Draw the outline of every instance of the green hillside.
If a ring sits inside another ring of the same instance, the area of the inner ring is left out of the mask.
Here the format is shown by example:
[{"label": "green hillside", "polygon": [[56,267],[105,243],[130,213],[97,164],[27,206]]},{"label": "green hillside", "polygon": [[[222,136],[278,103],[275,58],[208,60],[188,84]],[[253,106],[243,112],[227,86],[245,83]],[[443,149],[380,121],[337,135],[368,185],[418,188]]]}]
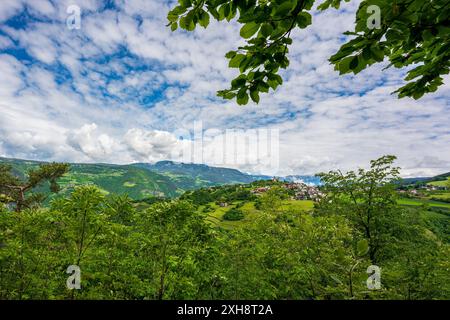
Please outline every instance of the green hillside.
[{"label": "green hillside", "polygon": [[[98,186],[105,194],[113,193],[122,194],[127,193],[132,199],[140,199],[155,196],[161,196],[172,197],[181,194],[184,190],[180,189],[169,177],[138,167],[127,165],[93,164],[71,164],[69,173],[62,177],[59,182],[62,194],[67,194],[77,186],[81,185],[94,184]],[[41,162],[22,160],[0,158],[0,163],[9,163],[13,168],[14,173],[20,177],[24,176],[27,171],[38,166]]]},{"label": "green hillside", "polygon": [[147,169],[169,177],[181,188],[186,190],[209,186],[215,186],[229,184],[241,184],[250,183],[254,181],[263,179],[268,181],[271,177],[267,176],[251,175],[243,173],[238,170],[234,169],[208,166],[203,164],[181,163],[170,161],[161,161],[154,164],[140,163],[134,164],[134,166]]},{"label": "green hillside", "polygon": [[450,172],[446,172],[448,173],[441,174],[433,177],[425,177],[409,178],[405,178],[401,180],[400,185],[418,186],[427,185],[431,185],[445,187],[448,182],[450,179]]},{"label": "green hillside", "polygon": [[447,187],[450,182],[450,177],[446,177],[448,178],[445,180],[436,180],[429,182],[428,183],[428,184],[441,187]]},{"label": "green hillside", "polygon": [[[104,194],[114,193],[121,194],[127,194],[134,200],[153,197],[173,197],[181,195],[185,190],[192,190],[204,187],[232,184],[241,184],[263,179],[269,179],[269,176],[255,176],[246,174],[234,169],[212,167],[201,164],[187,164],[168,161],[162,161],[155,164],[148,164],[142,163],[127,165],[99,164],[70,164],[70,171],[59,180],[62,194],[67,194],[76,186],[90,184],[97,185]],[[7,163],[12,165],[14,173],[20,177],[24,177],[27,171],[38,166],[43,162],[16,159],[0,158],[0,163]]]},{"label": "green hillside", "polygon": [[[256,218],[262,214],[261,210],[257,210],[255,201],[239,201],[231,203],[228,207],[221,207],[214,203],[209,203],[208,206],[199,206],[199,212],[204,212],[205,208],[206,207],[210,210],[207,214],[206,220],[213,226],[220,227],[227,229],[232,229],[243,224],[252,223]],[[281,209],[292,212],[305,212],[313,209],[313,201],[309,200],[285,200]],[[224,216],[228,210],[238,207],[243,212],[244,216],[242,220],[232,221],[227,220]]]}]

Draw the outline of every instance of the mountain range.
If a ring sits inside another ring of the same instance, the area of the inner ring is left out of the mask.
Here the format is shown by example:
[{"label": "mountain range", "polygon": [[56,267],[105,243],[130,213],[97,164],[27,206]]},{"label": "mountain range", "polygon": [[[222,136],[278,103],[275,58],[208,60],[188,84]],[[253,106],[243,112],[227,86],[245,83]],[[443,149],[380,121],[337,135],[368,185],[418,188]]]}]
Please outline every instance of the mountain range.
[{"label": "mountain range", "polygon": [[[273,178],[269,176],[247,174],[235,169],[208,166],[203,164],[189,164],[170,161],[161,161],[154,164],[144,163],[136,163],[127,165],[74,163],[70,164],[70,171],[60,179],[61,193],[69,193],[75,186],[86,184],[96,184],[105,194],[114,193],[127,193],[132,199],[139,199],[157,196],[164,197],[175,197],[189,190],[205,187],[229,184],[249,183],[253,181]],[[0,158],[0,163],[6,163],[11,165],[15,174],[20,177],[25,177],[27,171],[45,162],[5,158]]]},{"label": "mountain range", "polygon": [[[275,177],[264,175],[251,175],[235,169],[209,166],[204,164],[182,163],[170,161],[161,161],[153,164],[147,163],[136,163],[127,165],[74,163],[70,164],[70,172],[60,179],[61,193],[69,193],[74,187],[85,184],[95,184],[106,194],[112,193],[127,194],[134,199],[141,199],[151,197],[175,197],[187,191],[204,187],[232,184],[245,184],[260,180],[268,180]],[[24,177],[27,171],[45,162],[6,158],[0,157],[0,163],[6,163],[11,165],[15,174],[20,177]],[[301,182],[311,185],[320,185],[320,180],[317,176],[303,175],[291,175],[284,177],[276,177],[280,180],[291,182]],[[422,184],[437,180],[446,180],[450,173],[430,178],[412,178],[404,179],[402,184]]]}]

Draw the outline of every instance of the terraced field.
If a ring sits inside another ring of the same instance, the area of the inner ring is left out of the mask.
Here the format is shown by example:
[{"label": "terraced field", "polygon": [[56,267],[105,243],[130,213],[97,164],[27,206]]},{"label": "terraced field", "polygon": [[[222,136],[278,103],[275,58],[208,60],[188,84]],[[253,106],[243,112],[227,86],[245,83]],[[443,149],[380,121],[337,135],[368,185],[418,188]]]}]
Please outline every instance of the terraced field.
[{"label": "terraced field", "polygon": [[[262,212],[255,208],[255,202],[251,201],[249,202],[245,202],[239,209],[243,211],[244,215],[244,219],[237,221],[230,221],[223,219],[224,214],[229,210],[238,204],[240,202],[235,202],[230,204],[226,207],[221,207],[214,203],[207,204],[214,210],[207,213],[206,220],[213,225],[221,227],[227,229],[232,229],[240,226],[244,224],[257,218]],[[286,200],[283,202],[282,209],[284,210],[288,209],[292,211],[307,211],[313,209],[313,201],[306,200],[302,201],[290,200]],[[200,206],[199,209],[200,213],[206,207],[204,206]]]},{"label": "terraced field", "polygon": [[417,199],[403,198],[398,200],[398,202],[400,205],[416,207],[419,206],[428,206],[441,209],[445,211],[449,211],[450,213],[450,203],[448,203],[437,201],[425,199]]}]

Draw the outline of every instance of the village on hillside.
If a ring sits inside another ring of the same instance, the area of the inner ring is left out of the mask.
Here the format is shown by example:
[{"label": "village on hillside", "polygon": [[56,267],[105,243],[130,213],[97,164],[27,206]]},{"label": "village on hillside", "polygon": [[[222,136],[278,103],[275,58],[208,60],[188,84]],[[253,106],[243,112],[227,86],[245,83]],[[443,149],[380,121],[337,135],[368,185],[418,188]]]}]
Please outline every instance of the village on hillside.
[{"label": "village on hillside", "polygon": [[399,194],[406,197],[418,197],[425,196],[430,192],[434,192],[445,191],[449,188],[446,186],[442,186],[427,184],[422,184],[424,185],[414,186],[407,186],[399,190],[398,191]]},{"label": "village on hillside", "polygon": [[[291,191],[290,194],[294,193],[291,197],[292,200],[306,200],[319,201],[325,194],[321,192],[317,186],[310,185],[300,182],[291,182],[287,183],[282,183],[281,187],[287,190]],[[266,192],[272,188],[272,186],[262,186],[264,187],[259,187],[252,190],[251,189],[251,193],[258,196]]]}]

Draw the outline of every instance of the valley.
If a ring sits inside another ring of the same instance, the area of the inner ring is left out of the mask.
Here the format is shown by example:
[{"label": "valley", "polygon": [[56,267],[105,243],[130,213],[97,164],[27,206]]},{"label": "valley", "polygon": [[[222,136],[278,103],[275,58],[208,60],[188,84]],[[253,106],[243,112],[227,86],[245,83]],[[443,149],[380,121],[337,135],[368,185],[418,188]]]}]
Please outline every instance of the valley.
[{"label": "valley", "polygon": [[[396,169],[390,166],[396,157],[385,156],[372,162],[369,170],[342,174],[339,170],[320,174],[320,185],[303,183],[298,177],[291,179],[253,177],[232,169],[166,162],[146,165],[73,164],[69,165],[9,159],[2,159],[0,166],[0,271],[5,276],[0,278],[0,299],[340,299],[449,299],[448,277],[450,241],[450,188],[433,182],[444,181],[449,174],[418,180],[399,180]],[[73,265],[82,267],[82,290],[70,291],[66,288],[65,269]],[[381,290],[367,290],[367,267],[375,265],[383,269]]]}]

